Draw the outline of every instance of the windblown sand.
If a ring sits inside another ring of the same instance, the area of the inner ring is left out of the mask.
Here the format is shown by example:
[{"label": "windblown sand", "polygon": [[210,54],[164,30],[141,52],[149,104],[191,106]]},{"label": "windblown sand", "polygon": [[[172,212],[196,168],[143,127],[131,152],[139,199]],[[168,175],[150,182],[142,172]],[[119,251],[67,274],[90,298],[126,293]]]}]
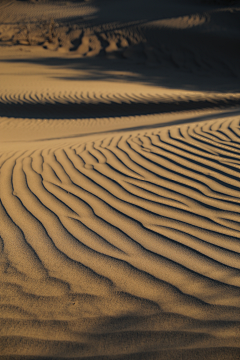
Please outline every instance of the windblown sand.
[{"label": "windblown sand", "polygon": [[0,4],[0,277],[0,360],[40,359],[149,360],[236,360],[240,358],[240,131],[239,40],[240,6],[238,1],[232,4],[183,0],[179,1],[94,0],[86,1],[5,1]]}]

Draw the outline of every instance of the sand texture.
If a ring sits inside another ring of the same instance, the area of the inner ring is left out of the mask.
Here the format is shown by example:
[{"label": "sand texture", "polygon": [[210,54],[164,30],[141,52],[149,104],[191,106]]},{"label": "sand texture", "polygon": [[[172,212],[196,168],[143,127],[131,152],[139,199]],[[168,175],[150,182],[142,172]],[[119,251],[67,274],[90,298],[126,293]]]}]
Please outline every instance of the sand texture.
[{"label": "sand texture", "polygon": [[74,360],[238,360],[240,356],[240,125],[240,2],[125,0],[56,1],[40,0],[31,1],[3,0],[0,5],[0,360]]}]

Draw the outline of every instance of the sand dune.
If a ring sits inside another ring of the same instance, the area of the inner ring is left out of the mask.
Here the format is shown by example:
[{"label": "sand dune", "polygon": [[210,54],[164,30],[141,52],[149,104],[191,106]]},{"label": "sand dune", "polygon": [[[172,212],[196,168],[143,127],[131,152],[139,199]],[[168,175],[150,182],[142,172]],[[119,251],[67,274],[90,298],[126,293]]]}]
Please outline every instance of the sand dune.
[{"label": "sand dune", "polygon": [[[2,285],[2,323],[5,328],[1,343],[1,354],[56,356],[80,357],[96,355],[109,356],[139,351],[152,352],[149,358],[163,358],[168,355],[167,349],[189,348],[189,354],[198,354],[192,349],[228,347],[227,353],[234,354],[239,342],[239,286],[240,282],[239,263],[239,226],[238,215],[240,203],[238,194],[239,184],[238,174],[239,170],[239,120],[224,119],[158,129],[100,137],[93,142],[69,141],[47,143],[43,146],[1,154],[1,193]],[[217,349],[208,352],[216,355]]]},{"label": "sand dune", "polygon": [[111,93],[80,92],[66,93],[34,93],[30,92],[17,94],[4,92],[0,97],[0,111],[2,117],[20,118],[29,119],[37,118],[48,119],[77,119],[75,118],[87,119],[91,117],[98,118],[125,116],[148,115],[154,114],[195,110],[223,108],[223,109],[232,108],[240,104],[240,98],[239,94],[230,94],[226,95],[216,94],[203,97],[202,94],[193,96],[188,96],[191,94],[174,94],[170,95],[155,93],[157,94]]},{"label": "sand dune", "polygon": [[224,75],[240,76],[238,56],[240,11],[238,6],[231,8],[223,6],[220,10],[210,3],[179,1],[172,1],[168,4],[163,5],[161,1],[138,1],[137,7],[135,0],[121,2],[97,1],[57,2],[47,1],[33,3],[26,1],[9,1],[2,2],[0,18],[0,42],[9,45],[25,45],[38,46],[72,56],[85,58],[99,56],[114,58],[125,58],[138,63],[139,61],[157,66],[169,66],[178,69],[201,73],[216,73]]},{"label": "sand dune", "polygon": [[237,360],[240,356],[240,209],[239,186],[240,152],[239,27],[239,2],[229,5],[224,2],[131,0],[52,1],[48,0],[31,1],[3,0],[0,5],[0,302],[0,360],[47,359],[146,360]]}]

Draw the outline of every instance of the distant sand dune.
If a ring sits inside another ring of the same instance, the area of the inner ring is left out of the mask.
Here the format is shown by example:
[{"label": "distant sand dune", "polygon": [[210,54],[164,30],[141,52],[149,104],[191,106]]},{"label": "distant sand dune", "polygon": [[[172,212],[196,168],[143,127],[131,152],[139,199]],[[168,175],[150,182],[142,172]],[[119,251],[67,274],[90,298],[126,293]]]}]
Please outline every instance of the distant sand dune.
[{"label": "distant sand dune", "polygon": [[16,22],[35,22],[41,20],[48,20],[52,18],[57,19],[66,20],[70,20],[73,16],[84,16],[92,14],[97,10],[93,6],[89,7],[87,3],[83,1],[74,2],[60,1],[52,1],[47,4],[43,2],[24,1],[6,0],[2,0],[0,6],[1,13],[0,14],[0,19],[1,23],[9,24]]},{"label": "distant sand dune", "polygon": [[240,78],[240,71],[238,57],[240,12],[237,4],[233,10],[225,6],[212,8],[210,4],[198,2],[187,3],[187,7],[175,1],[170,5],[163,7],[162,1],[149,0],[147,7],[142,1],[138,8],[133,0],[119,7],[120,2],[101,1],[77,2],[61,2],[57,4],[49,0],[47,4],[16,1],[4,1],[0,7],[0,43],[6,45],[40,46],[44,48],[77,57],[84,58],[99,56],[110,58],[128,59],[136,63],[143,63],[161,67],[166,66],[196,73],[229,75]]},{"label": "distant sand dune", "polygon": [[[225,119],[108,136],[84,143],[67,139],[65,144],[46,142],[46,146],[1,154],[1,197],[0,210],[2,222],[0,226],[1,246],[1,310],[1,323],[5,328],[0,350],[2,355],[19,355],[69,357],[110,356],[112,360],[118,353],[122,359],[130,359],[128,354],[143,351],[151,359],[174,359],[170,349],[175,349],[174,356],[181,354],[185,360],[203,353],[206,359],[212,359],[223,346],[219,359],[224,359],[224,354],[235,360],[239,350],[240,293],[239,196],[239,120]],[[132,360],[145,355],[132,355]]]},{"label": "distant sand dune", "polygon": [[221,94],[209,94],[207,97],[202,94],[196,94],[191,96],[190,92],[187,94],[160,94],[110,93],[88,92],[40,92],[38,93],[30,92],[15,93],[6,91],[0,95],[0,109],[1,117],[40,119],[72,119],[76,118],[87,119],[93,117],[102,118],[106,117],[129,116],[161,113],[181,111],[220,108],[225,108],[235,106],[240,104],[240,98],[239,93],[223,95]]}]

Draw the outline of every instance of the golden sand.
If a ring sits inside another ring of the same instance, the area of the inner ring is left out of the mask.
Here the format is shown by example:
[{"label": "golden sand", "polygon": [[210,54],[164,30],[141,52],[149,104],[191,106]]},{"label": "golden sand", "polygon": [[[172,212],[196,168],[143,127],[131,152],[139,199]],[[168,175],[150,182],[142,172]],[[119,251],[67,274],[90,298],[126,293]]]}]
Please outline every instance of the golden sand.
[{"label": "golden sand", "polygon": [[240,145],[239,29],[240,15],[240,2],[162,1],[151,0],[29,1],[5,0],[0,3],[0,294],[0,360],[47,359],[144,360],[237,360],[240,356],[240,199],[239,195]]}]

